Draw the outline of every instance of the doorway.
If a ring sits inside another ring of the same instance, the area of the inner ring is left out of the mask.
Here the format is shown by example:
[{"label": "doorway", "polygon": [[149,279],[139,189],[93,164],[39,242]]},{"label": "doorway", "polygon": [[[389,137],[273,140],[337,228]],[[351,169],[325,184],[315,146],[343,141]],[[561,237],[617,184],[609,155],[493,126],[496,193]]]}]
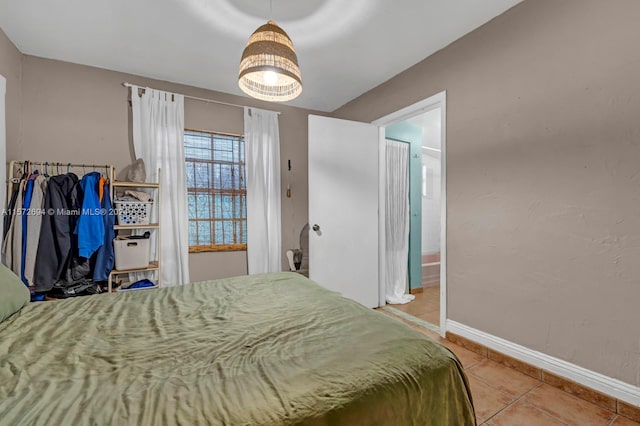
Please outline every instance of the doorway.
[{"label": "doorway", "polygon": [[404,305],[389,305],[384,308],[400,316],[438,332],[444,337],[446,330],[446,189],[446,92],[441,92],[429,98],[381,118],[373,123],[384,128],[386,137],[410,143],[410,217],[408,290],[417,298]]}]

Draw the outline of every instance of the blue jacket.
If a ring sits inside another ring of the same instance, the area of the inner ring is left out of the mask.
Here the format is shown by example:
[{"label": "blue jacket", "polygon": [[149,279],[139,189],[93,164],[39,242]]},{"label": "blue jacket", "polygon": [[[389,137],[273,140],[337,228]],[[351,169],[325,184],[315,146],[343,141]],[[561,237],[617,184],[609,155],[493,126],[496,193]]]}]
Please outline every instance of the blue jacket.
[{"label": "blue jacket", "polygon": [[97,251],[96,256],[93,277],[94,282],[106,281],[114,266],[114,254],[113,241],[115,238],[114,224],[115,226],[115,217],[109,193],[109,187],[106,183],[104,187],[102,205],[103,210],[104,238],[103,244]]},{"label": "blue jacket", "polygon": [[27,246],[27,226],[28,210],[30,206],[33,192],[34,180],[29,178],[26,184],[25,196],[23,204],[24,213],[21,218],[22,222],[22,244],[21,267],[21,279],[25,285],[29,285],[28,281],[25,277],[25,261]]},{"label": "blue jacket", "polygon": [[83,258],[89,258],[98,248],[104,244],[104,236],[105,232],[103,215],[101,213],[101,205],[98,190],[98,185],[101,175],[97,172],[92,172],[83,176],[80,182],[84,195],[82,203],[82,210],[78,219],[74,232],[78,237],[78,242],[79,256]]}]

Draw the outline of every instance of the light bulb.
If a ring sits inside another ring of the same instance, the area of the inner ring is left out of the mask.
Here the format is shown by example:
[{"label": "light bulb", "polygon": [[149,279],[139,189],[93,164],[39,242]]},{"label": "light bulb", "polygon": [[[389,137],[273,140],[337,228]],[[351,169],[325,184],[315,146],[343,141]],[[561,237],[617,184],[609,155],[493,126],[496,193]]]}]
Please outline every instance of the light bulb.
[{"label": "light bulb", "polygon": [[264,80],[266,84],[271,86],[275,85],[278,81],[278,75],[276,72],[269,70],[264,73]]}]

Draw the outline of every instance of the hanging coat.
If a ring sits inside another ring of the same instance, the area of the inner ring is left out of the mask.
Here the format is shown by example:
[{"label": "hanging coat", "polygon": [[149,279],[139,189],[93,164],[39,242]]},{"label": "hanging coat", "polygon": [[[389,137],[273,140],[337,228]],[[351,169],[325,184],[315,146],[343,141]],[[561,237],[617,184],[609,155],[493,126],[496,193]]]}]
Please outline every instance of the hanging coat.
[{"label": "hanging coat", "polygon": [[92,172],[83,176],[80,184],[83,193],[82,210],[73,233],[77,234],[78,244],[79,256],[85,258],[90,258],[94,252],[103,245],[105,232],[104,225],[104,219],[100,212],[101,206],[98,186],[101,179],[100,173]]},{"label": "hanging coat", "polygon": [[102,199],[102,208],[104,224],[104,243],[98,250],[96,254],[93,279],[96,282],[106,281],[114,266],[114,254],[113,241],[115,238],[114,224],[115,226],[115,216],[109,193],[109,186],[105,184]]},{"label": "hanging coat", "polygon": [[21,254],[20,277],[24,284],[28,286],[29,284],[24,275],[25,267],[25,260],[27,248],[27,222],[30,212],[31,201],[33,193],[34,183],[35,178],[37,175],[35,174],[30,176],[27,181],[23,205],[22,225],[21,248]]},{"label": "hanging coat", "polygon": [[41,175],[35,178],[30,207],[31,213],[27,218],[27,229],[26,252],[24,259],[24,276],[29,284],[33,286],[33,280],[35,268],[35,264],[43,216],[44,202],[44,195],[46,192],[47,178]]},{"label": "hanging coat", "polygon": [[23,195],[25,187],[25,181],[24,179],[19,182],[18,191],[12,214],[10,225],[5,236],[2,249],[5,260],[5,265],[13,271],[16,275],[20,275],[21,270],[22,238],[22,219]]},{"label": "hanging coat", "polygon": [[77,246],[76,238],[73,234],[77,220],[77,213],[81,207],[82,197],[82,191],[78,183],[78,177],[71,172],[64,175],[50,177],[45,196],[44,207],[46,211],[43,216],[34,272],[34,283],[36,292],[43,292],[50,291],[57,282],[61,280],[66,281],[77,276],[70,270],[79,266],[73,259],[73,248]]}]

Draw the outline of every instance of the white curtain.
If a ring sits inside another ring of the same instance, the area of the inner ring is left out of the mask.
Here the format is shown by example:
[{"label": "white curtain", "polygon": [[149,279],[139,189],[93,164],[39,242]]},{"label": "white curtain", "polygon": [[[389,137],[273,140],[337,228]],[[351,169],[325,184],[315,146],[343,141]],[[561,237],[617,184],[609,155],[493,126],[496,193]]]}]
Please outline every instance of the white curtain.
[{"label": "white curtain", "polygon": [[408,168],[409,154],[409,144],[395,141],[387,140],[385,148],[386,154],[386,212],[385,235],[386,239],[385,254],[386,274],[385,279],[386,301],[391,304],[404,304],[414,299],[413,295],[405,294],[408,274],[409,207],[409,172]]},{"label": "white curtain", "polygon": [[281,271],[281,180],[278,115],[276,112],[244,107],[244,129],[245,143],[247,204],[247,251],[248,273],[252,274]]},{"label": "white curtain", "polygon": [[[188,242],[188,221],[187,194],[184,151],[184,96],[146,88],[140,97],[138,86],[133,86],[131,90],[133,129],[133,143],[136,157],[144,160],[148,182],[158,182],[158,169],[160,169],[161,194],[159,208],[161,216],[161,224],[159,232],[161,256],[161,284],[166,287],[189,283]],[[157,258],[155,238],[157,233],[152,232],[151,249],[151,259]],[[157,221],[155,208],[150,220]]]}]

